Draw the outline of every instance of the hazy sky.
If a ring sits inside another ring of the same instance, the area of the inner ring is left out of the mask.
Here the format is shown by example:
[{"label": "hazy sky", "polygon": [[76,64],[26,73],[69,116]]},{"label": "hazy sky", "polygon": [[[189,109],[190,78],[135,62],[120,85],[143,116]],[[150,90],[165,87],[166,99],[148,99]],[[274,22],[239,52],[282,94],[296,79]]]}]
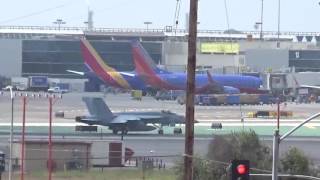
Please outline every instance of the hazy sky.
[{"label": "hazy sky", "polygon": [[[94,27],[121,28],[143,28],[147,26],[142,22],[149,21],[153,22],[148,28],[162,28],[168,25],[173,25],[176,5],[177,0],[2,0],[0,10],[0,25],[53,25],[52,22],[59,18],[63,19],[67,24],[63,26],[84,26],[83,22],[87,20],[87,15],[88,5],[94,12]],[[287,31],[320,32],[320,24],[318,20],[320,16],[320,11],[319,0],[281,0],[281,31]],[[262,0],[226,0],[228,12],[230,28],[241,30],[254,30],[254,23],[260,21],[261,9]],[[227,29],[226,13],[224,4],[225,0],[199,0],[199,12],[198,21],[200,22],[199,29],[214,30],[223,30]],[[264,0],[264,30],[277,31],[278,0]],[[180,0],[181,4],[178,28],[185,29],[186,14],[189,10],[189,0]]]}]

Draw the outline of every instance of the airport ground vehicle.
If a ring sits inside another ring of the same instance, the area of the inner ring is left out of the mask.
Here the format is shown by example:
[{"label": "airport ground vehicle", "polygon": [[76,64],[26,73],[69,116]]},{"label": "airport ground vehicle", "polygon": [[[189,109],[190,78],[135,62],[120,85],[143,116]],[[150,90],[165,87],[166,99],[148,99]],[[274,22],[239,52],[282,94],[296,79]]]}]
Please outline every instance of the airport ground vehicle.
[{"label": "airport ground vehicle", "polygon": [[53,88],[49,88],[48,91],[50,93],[61,93],[61,94],[69,92],[69,90],[67,89],[62,89],[59,87],[51,87]]},{"label": "airport ground vehicle", "polygon": [[[271,104],[276,103],[276,98],[272,97],[272,95],[268,94],[238,94],[234,95],[216,94],[203,94],[199,95],[195,95],[195,104],[200,105],[208,106],[223,105],[240,105],[238,104],[247,105],[254,105]],[[182,96],[178,96],[177,101],[180,105],[185,104],[185,97],[183,94]]]},{"label": "airport ground vehicle", "polygon": [[28,79],[28,90],[33,91],[47,91],[49,88],[49,84],[48,77],[46,76],[29,76]]},{"label": "airport ground vehicle", "polygon": [[176,90],[171,90],[169,91],[158,91],[155,96],[155,99],[158,100],[176,100],[178,96],[183,94],[185,93],[184,91]]},{"label": "airport ground vehicle", "polygon": [[137,100],[142,100],[143,92],[140,90],[133,90],[132,89],[131,94],[132,99]]}]

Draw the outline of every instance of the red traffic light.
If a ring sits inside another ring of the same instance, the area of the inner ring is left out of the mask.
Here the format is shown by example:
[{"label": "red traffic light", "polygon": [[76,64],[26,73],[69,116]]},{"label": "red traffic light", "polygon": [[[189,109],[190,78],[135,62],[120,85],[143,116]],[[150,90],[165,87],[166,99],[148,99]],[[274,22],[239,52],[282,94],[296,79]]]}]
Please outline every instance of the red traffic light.
[{"label": "red traffic light", "polygon": [[247,172],[247,168],[246,165],[242,164],[240,164],[235,168],[237,169],[237,173],[241,175],[243,175]]},{"label": "red traffic light", "polygon": [[232,160],[231,169],[231,180],[240,180],[238,179],[245,180],[250,180],[250,161],[248,160]]}]

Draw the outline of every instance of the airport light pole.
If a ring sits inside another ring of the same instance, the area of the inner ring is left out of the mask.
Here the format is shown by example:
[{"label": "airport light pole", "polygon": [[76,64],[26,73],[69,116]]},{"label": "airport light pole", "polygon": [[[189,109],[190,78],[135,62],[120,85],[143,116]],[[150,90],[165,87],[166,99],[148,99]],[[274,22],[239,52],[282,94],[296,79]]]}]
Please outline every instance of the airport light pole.
[{"label": "airport light pole", "polygon": [[305,124],[314,119],[320,116],[320,112],[318,113],[313,115],[295,127],[293,128],[288,132],[280,137],[279,133],[279,129],[276,129],[274,134],[273,143],[273,155],[272,172],[272,180],[277,180],[278,178],[278,171],[279,153],[279,146],[280,144],[283,140],[294,132]]},{"label": "airport light pole", "polygon": [[62,24],[66,24],[66,22],[61,19],[55,19],[57,20],[52,23],[57,24],[58,24],[58,29],[60,32],[60,28]]},{"label": "airport light pole", "polygon": [[48,153],[48,168],[49,174],[48,179],[51,180],[52,178],[52,104],[53,106],[52,96],[50,96],[49,99],[49,132]]},{"label": "airport light pole", "polygon": [[260,27],[260,39],[262,42],[263,38],[263,16],[264,4],[264,0],[261,0],[261,12]]},{"label": "airport light pole", "polygon": [[277,48],[280,48],[280,16],[281,4],[280,0],[278,0],[278,25],[277,40]]},{"label": "airport light pole", "polygon": [[198,0],[190,0],[189,26],[188,49],[188,54],[187,77],[187,81],[186,104],[186,111],[185,115],[186,119],[185,126],[185,143],[184,164],[184,180],[193,180],[193,157],[194,135],[194,105],[195,83],[195,79],[196,57],[196,50],[197,28]]},{"label": "airport light pole", "polygon": [[22,128],[22,133],[21,150],[21,166],[20,173],[21,171],[20,178],[22,180],[24,180],[24,171],[25,163],[24,165],[25,161],[25,130],[26,114],[26,102],[27,100],[25,95],[23,98],[23,111]]},{"label": "airport light pole", "polygon": [[11,100],[11,121],[10,132],[10,136],[9,151],[10,151],[9,154],[9,180],[12,180],[12,160],[13,144],[13,119],[14,103],[14,97],[12,89],[12,85],[10,88]]},{"label": "airport light pole", "polygon": [[146,25],[147,32],[148,30],[149,25],[153,24],[151,23],[153,22],[147,21],[143,23]]},{"label": "airport light pole", "polygon": [[49,96],[49,122],[48,145],[48,180],[51,180],[52,178],[52,172],[54,167],[53,164],[54,164],[53,161],[52,157],[53,155],[52,150],[53,146],[52,141],[52,109],[54,104],[58,98],[62,99],[62,94],[60,97],[56,97],[53,93],[53,95]]}]

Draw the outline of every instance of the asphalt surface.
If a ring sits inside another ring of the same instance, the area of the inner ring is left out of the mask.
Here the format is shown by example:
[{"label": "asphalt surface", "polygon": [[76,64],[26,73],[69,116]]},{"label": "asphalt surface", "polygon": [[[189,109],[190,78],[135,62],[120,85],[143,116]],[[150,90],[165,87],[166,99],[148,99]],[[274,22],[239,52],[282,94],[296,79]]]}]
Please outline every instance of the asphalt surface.
[{"label": "asphalt surface", "polygon": [[[105,95],[100,93],[69,93],[63,95],[62,99],[56,98],[53,108],[53,112],[63,111],[65,114],[65,118],[54,118],[53,122],[68,129],[70,125],[74,124],[74,117],[80,115],[84,115],[88,114],[85,106],[81,99],[84,96],[88,96],[103,97],[113,112],[132,111],[152,111],[169,110],[179,114],[184,115],[185,111],[185,106],[180,105],[174,101],[158,101],[151,97],[143,97],[142,101],[132,100],[129,94],[109,94]],[[213,122],[223,122],[226,127],[231,126],[235,129],[241,129],[242,125],[241,120],[241,113],[245,118],[245,125],[255,130],[268,131],[268,135],[272,134],[276,123],[275,119],[253,119],[245,117],[249,112],[260,110],[271,110],[275,111],[277,107],[274,105],[243,105],[241,106],[196,106],[195,114],[195,118],[205,124],[209,125]],[[137,156],[143,155],[158,156],[182,156],[184,149],[184,136],[165,136],[149,135],[147,132],[140,135],[134,135],[130,134],[124,138],[126,146],[132,148]],[[290,147],[297,147],[305,152],[316,164],[320,164],[320,159],[318,153],[320,146],[320,140],[316,137],[320,124],[317,118],[310,127],[306,127],[304,131],[307,137],[291,138],[281,143],[280,151],[283,153]],[[49,102],[44,93],[39,93],[24,92],[28,94],[26,110],[26,123],[47,126],[49,115]],[[294,126],[306,118],[318,112],[320,108],[320,104],[299,104],[289,103],[287,104],[281,104],[281,110],[293,111],[293,117],[285,119],[281,118],[281,125]],[[0,149],[7,151],[8,143],[8,128],[11,118],[11,102],[9,93],[5,92],[0,98],[0,129],[5,130],[0,137]],[[195,154],[205,155],[213,133],[220,132],[215,130],[204,136],[197,136],[195,142]],[[17,92],[14,101],[14,123],[18,124],[22,122],[22,99]],[[262,140],[271,148],[272,140],[270,136],[261,136]],[[162,157],[170,164],[174,162],[175,158],[171,157],[167,158]],[[111,139],[120,139],[120,136],[111,136],[109,135],[102,138]],[[83,136],[80,138],[101,138],[93,136]],[[45,133],[47,128],[41,128]],[[43,133],[37,137],[44,137]],[[231,132],[232,128],[225,132]],[[68,139],[68,135],[63,137]],[[61,136],[56,137],[61,139]],[[308,134],[305,132],[312,132]]]},{"label": "asphalt surface", "polygon": [[[185,106],[179,104],[175,101],[158,101],[151,97],[143,97],[142,101],[132,100],[129,94],[110,94],[104,95],[101,93],[67,93],[62,96],[62,99],[56,98],[53,108],[53,112],[64,111],[66,119],[55,118],[55,122],[69,123],[73,122],[73,118],[78,115],[88,114],[85,106],[81,99],[84,96],[88,96],[103,97],[110,108],[113,112],[132,111],[153,111],[168,110],[183,115],[185,114]],[[195,118],[198,120],[203,121],[240,120],[241,116],[247,117],[248,112],[250,112],[261,110],[267,110],[276,111],[277,107],[274,105],[252,105],[232,106],[197,106],[195,108]],[[45,95],[47,93],[41,93],[23,92],[22,95],[29,94],[26,108],[27,110],[27,116],[28,122],[47,122],[49,114],[49,102]],[[281,110],[292,111],[294,116],[290,119],[301,119],[309,117],[309,116],[318,112],[320,108],[320,104],[302,104],[288,103],[286,104],[281,104]],[[11,116],[11,101],[9,92],[4,92],[4,94],[0,96],[0,122],[10,122]],[[22,120],[22,99],[17,91],[17,95],[14,100],[14,117],[16,123]]]}]

